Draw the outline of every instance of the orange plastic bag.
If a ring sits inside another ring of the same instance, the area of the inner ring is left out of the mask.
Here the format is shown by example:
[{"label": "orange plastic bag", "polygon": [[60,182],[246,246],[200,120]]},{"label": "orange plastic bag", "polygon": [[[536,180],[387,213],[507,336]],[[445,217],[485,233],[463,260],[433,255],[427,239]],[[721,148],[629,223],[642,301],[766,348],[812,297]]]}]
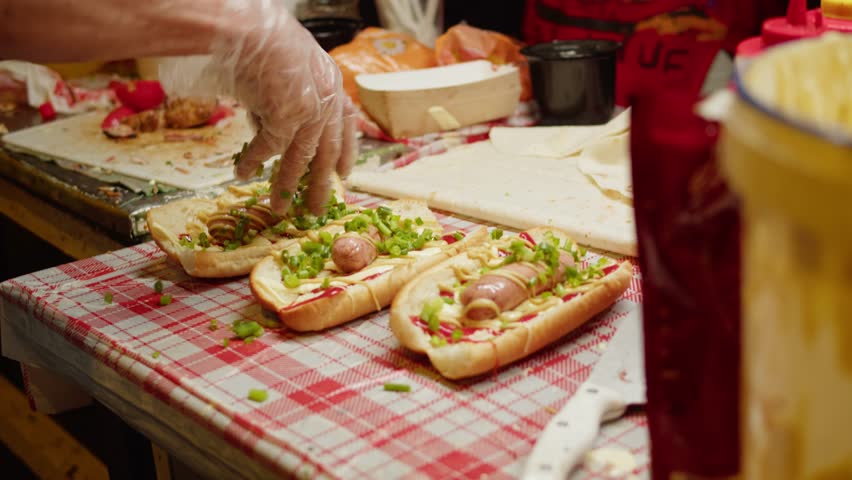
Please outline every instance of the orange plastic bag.
[{"label": "orange plastic bag", "polygon": [[358,90],[355,80],[356,76],[363,73],[382,73],[427,68],[437,66],[433,50],[417,41],[412,37],[402,33],[393,32],[374,27],[370,27],[362,31],[349,43],[333,49],[330,54],[340,68],[343,76],[344,88],[354,102],[359,105]]},{"label": "orange plastic bag", "polygon": [[522,90],[521,101],[532,99],[531,83],[528,65],[525,57],[520,51],[523,46],[520,42],[497,32],[479,29],[462,23],[451,28],[437,39],[435,50],[437,60],[439,65],[446,65],[482,59],[488,60],[495,64],[505,64],[509,63],[517,65],[520,70]]}]

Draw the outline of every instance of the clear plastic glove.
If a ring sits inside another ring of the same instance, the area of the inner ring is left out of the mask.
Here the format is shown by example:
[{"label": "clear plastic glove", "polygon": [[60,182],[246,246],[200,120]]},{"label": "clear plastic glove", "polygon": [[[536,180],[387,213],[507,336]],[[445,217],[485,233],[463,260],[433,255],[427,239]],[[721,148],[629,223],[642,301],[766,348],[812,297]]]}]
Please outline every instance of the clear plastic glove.
[{"label": "clear plastic glove", "polygon": [[271,207],[276,213],[283,214],[290,208],[292,192],[296,191],[301,177],[310,169],[310,177],[305,203],[312,212],[320,214],[330,199],[331,175],[335,171],[344,178],[351,171],[357,152],[355,110],[343,90],[341,73],[331,57],[322,50],[308,31],[278,3],[262,0],[229,1],[224,14],[232,26],[219,34],[211,47],[211,56],[171,61],[161,66],[160,76],[167,90],[173,93],[224,95],[233,96],[249,111],[256,128],[256,136],[239,157],[235,167],[236,177],[244,180],[252,177],[264,161],[277,154],[282,156],[273,169],[271,180]]}]

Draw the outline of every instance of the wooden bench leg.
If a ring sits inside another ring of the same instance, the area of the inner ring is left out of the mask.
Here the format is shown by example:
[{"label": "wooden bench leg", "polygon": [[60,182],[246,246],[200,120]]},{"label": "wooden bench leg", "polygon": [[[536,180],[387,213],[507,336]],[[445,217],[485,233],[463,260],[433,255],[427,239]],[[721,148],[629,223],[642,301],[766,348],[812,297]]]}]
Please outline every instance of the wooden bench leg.
[{"label": "wooden bench leg", "polygon": [[172,473],[171,462],[168,453],[163,449],[151,441],[156,477],[157,480],[172,480]]}]

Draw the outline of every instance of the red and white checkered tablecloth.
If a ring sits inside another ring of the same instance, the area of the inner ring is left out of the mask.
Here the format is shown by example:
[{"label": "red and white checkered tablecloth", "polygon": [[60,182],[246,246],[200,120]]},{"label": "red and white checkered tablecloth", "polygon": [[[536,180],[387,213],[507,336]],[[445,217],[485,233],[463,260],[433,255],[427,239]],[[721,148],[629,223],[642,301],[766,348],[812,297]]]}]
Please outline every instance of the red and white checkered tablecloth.
[{"label": "red and white checkered tablecloth", "polygon": [[[201,280],[188,277],[151,243],[141,245],[20,277],[1,284],[2,302],[16,305],[116,372],[187,415],[272,470],[326,478],[514,478],[522,472],[524,461],[546,423],[586,378],[613,332],[617,319],[642,298],[637,276],[623,299],[608,311],[554,346],[489,376],[454,383],[441,378],[425,359],[401,349],[389,328],[386,310],[323,333],[303,334],[272,330],[249,345],[234,340],[225,348],[222,340],[230,336],[229,324],[238,319],[261,320],[265,314],[251,296],[247,280]],[[606,426],[597,444],[629,450],[641,465],[632,473],[638,478],[648,478],[648,443],[645,416],[637,412]],[[469,220],[438,214],[448,228],[469,230],[477,225]],[[161,307],[152,284],[159,279],[174,302]],[[269,398],[261,404],[246,398],[251,388],[267,389]],[[384,392],[387,382],[410,384],[411,393]],[[357,193],[349,199],[364,204],[376,203],[375,197]],[[608,478],[582,469],[575,478]],[[221,327],[210,331],[210,319],[216,319]],[[114,302],[105,304],[104,295],[111,292]]]}]

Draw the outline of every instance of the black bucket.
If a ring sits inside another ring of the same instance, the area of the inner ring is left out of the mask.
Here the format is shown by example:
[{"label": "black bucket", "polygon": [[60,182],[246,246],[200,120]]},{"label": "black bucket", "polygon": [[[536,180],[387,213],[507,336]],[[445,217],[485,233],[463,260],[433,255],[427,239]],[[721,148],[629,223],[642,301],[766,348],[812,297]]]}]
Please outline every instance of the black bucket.
[{"label": "black bucket", "polygon": [[338,46],[351,42],[359,30],[363,27],[363,23],[359,20],[351,18],[323,17],[318,17],[302,20],[301,22],[306,29],[309,30],[319,44],[325,51],[329,51]]},{"label": "black bucket", "polygon": [[543,125],[590,125],[606,123],[612,116],[615,106],[616,72],[616,56],[621,43],[604,40],[568,40],[532,45],[521,50],[529,62],[534,95],[541,109]]}]

